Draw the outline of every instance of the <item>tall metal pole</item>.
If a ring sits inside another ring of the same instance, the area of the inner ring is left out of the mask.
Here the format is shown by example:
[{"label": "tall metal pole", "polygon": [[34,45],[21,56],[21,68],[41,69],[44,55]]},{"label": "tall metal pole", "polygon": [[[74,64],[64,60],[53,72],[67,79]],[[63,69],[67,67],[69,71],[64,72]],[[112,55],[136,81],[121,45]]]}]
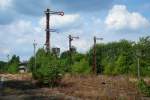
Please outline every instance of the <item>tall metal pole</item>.
[{"label": "tall metal pole", "polygon": [[7,57],[8,63],[9,61],[9,55],[8,53]]},{"label": "tall metal pole", "polygon": [[7,56],[7,68],[9,65],[9,53]]},{"label": "tall metal pole", "polygon": [[97,72],[97,68],[96,55],[96,40],[103,40],[103,38],[97,38],[95,35],[94,38],[94,42],[93,55],[93,66],[92,70],[95,75]]},{"label": "tall metal pole", "polygon": [[138,79],[140,79],[140,61],[139,56],[137,60],[138,66]]},{"label": "tall metal pole", "polygon": [[93,60],[94,64],[93,62],[93,69],[92,67],[93,73],[97,74],[96,73],[96,37],[94,35],[94,47],[93,54],[93,58],[94,62]]},{"label": "tall metal pole", "polygon": [[70,62],[70,66],[72,62],[72,54],[71,53],[72,51],[71,46],[72,48],[71,44],[72,40],[73,40],[71,35],[69,35],[69,52]]},{"label": "tall metal pole", "polygon": [[50,18],[50,9],[48,9],[45,11],[46,17],[46,41],[45,46],[46,44],[46,50],[49,51],[50,49],[50,27],[49,29],[50,25],[49,26]]},{"label": "tall metal pole", "polygon": [[37,42],[36,44],[35,39],[33,44],[34,50],[34,68],[36,71],[36,50]]},{"label": "tall metal pole", "polygon": [[138,48],[136,52],[137,58],[137,76],[139,80],[140,78],[140,61],[141,53]]},{"label": "tall metal pole", "polygon": [[72,43],[73,39],[79,39],[79,37],[74,37],[70,35],[69,36],[69,50],[70,62],[70,66],[72,63],[72,46],[71,41]]},{"label": "tall metal pole", "polygon": [[[59,15],[63,16],[64,14],[64,12],[60,12],[52,11],[49,9],[48,8],[45,12],[46,16],[46,41],[45,46],[46,44],[46,50],[49,51],[51,46],[50,39],[51,33],[50,35],[51,30],[50,25],[50,16],[53,15]],[[53,31],[53,30],[52,29],[52,31]]]}]

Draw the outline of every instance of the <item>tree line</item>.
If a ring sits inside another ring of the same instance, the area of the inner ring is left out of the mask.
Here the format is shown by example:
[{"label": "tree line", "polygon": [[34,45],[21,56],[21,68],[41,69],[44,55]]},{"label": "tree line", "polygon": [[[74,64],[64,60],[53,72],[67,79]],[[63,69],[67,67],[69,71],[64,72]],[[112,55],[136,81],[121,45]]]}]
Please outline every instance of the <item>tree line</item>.
[{"label": "tree line", "polygon": [[[96,45],[96,60],[97,74],[115,75],[126,74],[136,76],[137,74],[137,68],[138,64],[137,59],[139,59],[140,71],[141,76],[150,76],[150,36],[146,36],[148,37],[143,37],[138,40],[137,42],[125,40],[121,40],[117,42],[101,43]],[[46,51],[42,48],[38,49],[36,53],[36,65],[35,62],[35,58],[31,57],[28,62],[28,66],[33,75],[35,79],[39,79],[42,82],[46,83],[50,81],[57,82],[58,80],[56,79],[61,79],[61,75],[62,77],[65,73],[76,74],[84,74],[84,75],[93,73],[91,71],[93,64],[93,47],[91,47],[89,51],[84,54],[78,52],[74,49],[70,51],[68,50],[63,52],[59,55],[56,54],[50,51]],[[16,73],[18,69],[18,66],[20,62],[18,56],[14,55],[11,59],[11,60],[6,63],[1,61],[0,64],[0,70],[3,71],[12,73]],[[71,53],[71,57],[70,59],[70,55]]]}]

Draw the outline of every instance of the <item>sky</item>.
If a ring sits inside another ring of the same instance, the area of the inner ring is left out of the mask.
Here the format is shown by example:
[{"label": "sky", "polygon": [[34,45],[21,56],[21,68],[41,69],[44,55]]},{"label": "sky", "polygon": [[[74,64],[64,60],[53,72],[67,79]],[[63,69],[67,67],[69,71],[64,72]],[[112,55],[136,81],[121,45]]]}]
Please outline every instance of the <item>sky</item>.
[{"label": "sky", "polygon": [[139,37],[150,36],[150,12],[149,14],[150,6],[150,0],[0,0],[0,60],[7,61],[7,55],[10,55],[10,57],[14,54],[18,55],[22,61],[27,60],[33,55],[33,45],[34,39],[37,44],[37,48],[43,48],[45,43],[45,16],[44,11],[48,8],[54,11],[64,11],[65,15],[63,16],[53,15],[50,20],[51,28],[55,29],[58,31],[51,34],[51,43],[52,47],[59,47],[61,50],[61,52],[68,50],[68,35],[70,34],[73,36],[79,36],[80,38],[72,42],[73,46],[75,46],[79,52],[86,53],[90,48],[93,44],[93,36],[104,38],[102,41],[98,41],[98,43],[105,43],[114,41],[118,41],[122,39],[126,39],[132,41],[138,41]]}]

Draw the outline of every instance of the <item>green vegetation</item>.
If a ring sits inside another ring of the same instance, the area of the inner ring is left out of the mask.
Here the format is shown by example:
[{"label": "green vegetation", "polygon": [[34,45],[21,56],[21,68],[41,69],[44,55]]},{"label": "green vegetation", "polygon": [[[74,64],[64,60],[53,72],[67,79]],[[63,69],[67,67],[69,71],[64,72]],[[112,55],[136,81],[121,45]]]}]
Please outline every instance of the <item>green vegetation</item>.
[{"label": "green vegetation", "polygon": [[11,60],[10,60],[8,64],[8,69],[6,70],[10,73],[17,73],[18,72],[19,62],[20,64],[19,56],[13,55]]},{"label": "green vegetation", "polygon": [[91,67],[89,65],[88,61],[86,59],[82,59],[78,62],[76,62],[72,65],[72,69],[71,70],[73,74],[85,74],[83,75],[88,74],[91,72]]},{"label": "green vegetation", "polygon": [[6,66],[7,63],[3,61],[0,61],[0,73],[4,72],[6,70],[4,66]]},{"label": "green vegetation", "polygon": [[[150,37],[146,37],[144,38],[140,38],[140,41],[136,43],[131,41],[123,40],[118,41],[120,42],[113,42],[105,44],[97,44],[96,48],[97,60],[96,58],[97,66],[97,73],[100,73],[110,75],[126,74],[135,75],[133,76],[137,75],[137,57],[139,57],[140,61],[140,67],[141,75],[144,76],[150,76]],[[88,53],[89,58],[89,62],[90,66],[92,66],[93,58],[93,48],[91,48],[91,49]]]},{"label": "green vegetation", "polygon": [[33,56],[30,60],[29,65],[31,65],[31,67],[30,67],[33,73],[33,77],[38,80],[40,80],[38,81],[44,84],[52,85],[52,86],[57,84],[60,80],[64,73],[64,65],[62,61],[58,59],[55,55],[49,52],[47,52],[43,49],[39,49],[36,54],[36,66],[34,66],[34,62],[33,58],[34,60]]},{"label": "green vegetation", "polygon": [[141,92],[142,93],[146,95],[146,96],[150,96],[150,86],[148,86],[146,82],[142,79],[140,81],[139,79],[138,86],[138,87]]},{"label": "green vegetation", "polygon": [[1,60],[0,64],[0,68],[1,72],[11,73],[14,74],[12,73],[17,73],[18,71],[18,69],[20,61],[19,56],[13,55],[11,59],[9,60],[11,61],[6,62],[2,62]]},{"label": "green vegetation", "polygon": [[[148,36],[149,37],[144,37],[139,40],[138,42],[134,42],[125,40],[121,40],[117,42],[113,42],[107,43],[97,44],[96,47],[97,73],[99,74],[114,75],[125,74],[137,76],[137,58],[141,59],[140,60],[139,65],[140,63],[140,72],[141,76],[150,76],[150,37]],[[72,52],[66,51],[62,52],[60,56],[53,53],[49,51],[47,52],[43,49],[39,49],[36,54],[36,67],[35,64],[35,58],[31,57],[28,63],[29,68],[33,75],[33,77],[43,83],[52,83],[50,84],[56,83],[61,80],[61,77],[66,73],[75,74],[79,74],[83,75],[92,73],[91,72],[91,68],[93,64],[93,48],[92,48],[85,54],[78,53],[75,48],[71,51]],[[10,61],[8,62],[0,62],[0,67],[2,72],[3,71],[11,73],[16,73],[18,68],[19,62],[19,57],[14,55]],[[72,57],[70,58],[70,53]]]}]

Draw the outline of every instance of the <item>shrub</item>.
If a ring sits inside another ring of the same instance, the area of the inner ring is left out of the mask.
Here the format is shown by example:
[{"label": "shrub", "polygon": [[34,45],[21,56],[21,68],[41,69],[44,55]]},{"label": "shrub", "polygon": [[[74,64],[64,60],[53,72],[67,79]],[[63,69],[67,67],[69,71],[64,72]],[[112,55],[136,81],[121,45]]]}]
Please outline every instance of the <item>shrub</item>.
[{"label": "shrub", "polygon": [[87,60],[83,59],[78,62],[75,62],[73,66],[72,67],[71,73],[72,72],[74,74],[89,74],[91,71],[91,69]]},{"label": "shrub", "polygon": [[141,92],[142,93],[146,95],[146,96],[150,96],[150,85],[149,87],[143,79],[142,79],[138,81],[138,87]]},{"label": "shrub", "polygon": [[20,61],[19,56],[13,55],[11,59],[8,63],[7,68],[8,66],[7,71],[8,73],[12,73],[13,74],[18,72],[18,69]]},{"label": "shrub", "polygon": [[39,49],[36,55],[37,55],[36,68],[32,71],[33,77],[33,78],[38,80],[40,83],[50,85],[48,86],[53,86],[58,84],[61,80],[62,77],[64,73],[64,64],[55,56],[51,53],[50,52],[46,53],[43,49]]},{"label": "shrub", "polygon": [[105,66],[104,70],[104,74],[109,75],[113,75],[113,72],[114,68],[113,64],[109,63]]},{"label": "shrub", "polygon": [[53,61],[55,62],[49,64],[49,65],[46,66],[42,65],[38,70],[37,68],[37,75],[36,75],[40,82],[44,83],[42,84],[47,84],[51,86],[57,85],[61,80],[61,79],[63,75],[63,69],[60,67],[62,67],[60,63],[57,61]]},{"label": "shrub", "polygon": [[13,64],[10,64],[7,71],[8,71],[8,73],[14,74],[18,72],[18,68],[19,64],[15,63],[11,63]]}]

